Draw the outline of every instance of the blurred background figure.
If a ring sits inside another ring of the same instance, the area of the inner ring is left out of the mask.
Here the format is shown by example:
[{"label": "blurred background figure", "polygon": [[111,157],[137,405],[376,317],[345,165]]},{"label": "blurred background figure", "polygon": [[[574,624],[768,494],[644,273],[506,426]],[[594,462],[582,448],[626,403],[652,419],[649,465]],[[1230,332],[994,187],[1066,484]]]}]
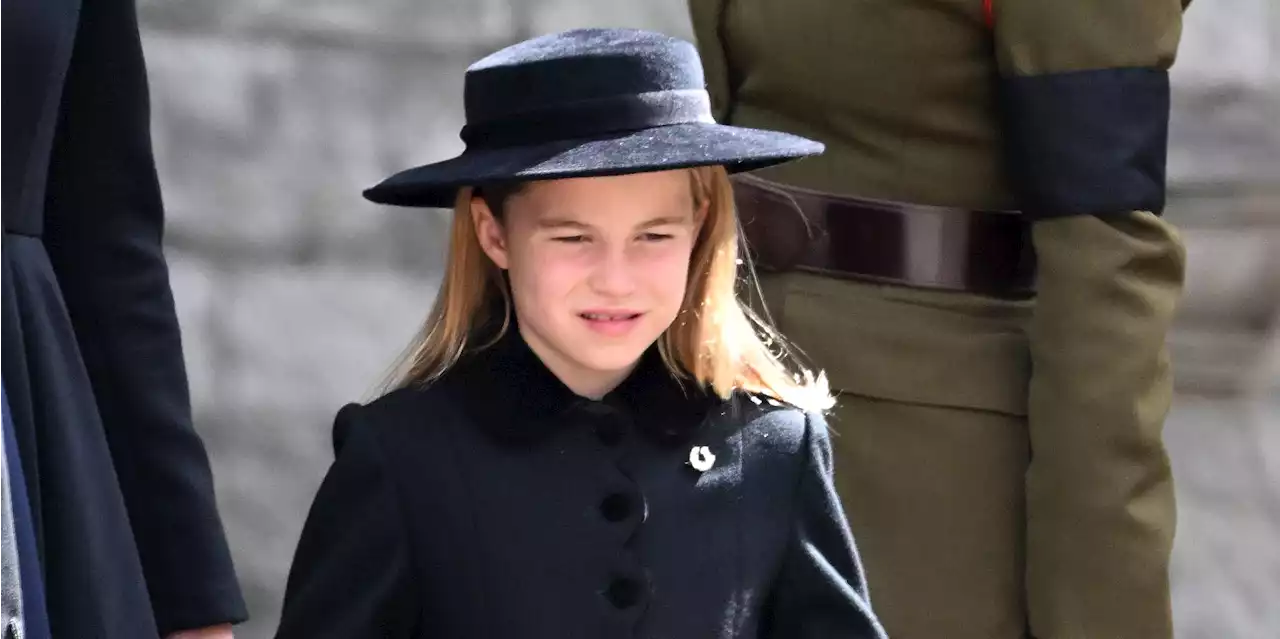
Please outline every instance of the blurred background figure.
[{"label": "blurred background figure", "polygon": [[[183,2],[142,0],[140,12],[152,88],[154,142],[168,211],[167,250],[185,344],[197,426],[209,447],[223,516],[253,618],[236,636],[264,638],[275,625],[286,573],[308,506],[331,459],[330,418],[344,401],[368,397],[415,330],[435,294],[447,226],[445,213],[380,209],[361,200],[360,190],[395,168],[460,151],[462,72],[469,60],[530,36],[580,26],[631,26],[693,38],[685,0],[374,0]],[[1272,541],[1280,537],[1280,250],[1280,83],[1280,6],[1272,0],[1217,0],[1189,7],[1172,79],[1174,87],[1167,218],[1181,230],[1189,252],[1186,288],[1171,341],[1178,395],[1165,429],[1179,500],[1172,578],[1176,636],[1185,639],[1263,639],[1280,624],[1280,548]]]},{"label": "blurred background figure", "polygon": [[99,639],[230,638],[232,623],[244,620],[244,606],[216,505],[208,455],[193,427],[178,320],[163,252],[164,213],[151,146],[147,78],[134,0],[3,0],[3,365],[5,462],[5,547],[14,540],[18,552],[5,554],[6,570],[16,554],[21,575],[24,628],[7,627],[5,637],[93,637]]}]

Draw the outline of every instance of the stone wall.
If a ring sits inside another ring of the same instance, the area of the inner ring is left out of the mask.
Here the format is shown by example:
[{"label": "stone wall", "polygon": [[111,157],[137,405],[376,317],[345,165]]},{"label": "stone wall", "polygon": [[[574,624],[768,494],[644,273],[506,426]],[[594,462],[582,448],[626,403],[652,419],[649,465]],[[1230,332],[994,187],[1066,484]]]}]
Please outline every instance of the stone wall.
[{"label": "stone wall", "polygon": [[1191,393],[1280,393],[1280,250],[1280,165],[1280,61],[1280,7],[1272,0],[1216,0],[1191,3],[1173,76],[1175,86],[1169,159],[1170,209],[1166,216],[1180,225],[1187,240],[1189,269],[1178,332],[1171,339],[1180,387]]},{"label": "stone wall", "polygon": [[[223,514],[255,620],[240,630],[240,637],[267,637],[275,624],[284,579],[308,504],[331,458],[330,420],[341,404],[368,396],[425,315],[437,286],[446,220],[441,214],[375,207],[359,198],[359,190],[396,169],[460,151],[462,69],[485,52],[532,35],[578,26],[636,26],[689,37],[684,1],[554,0],[231,0],[215,3],[143,0],[141,13],[152,85],[155,146],[169,212],[168,249],[185,340],[198,425],[211,450]],[[1177,357],[1190,372],[1188,388],[1233,393],[1244,387],[1275,391],[1266,363],[1280,360],[1275,327],[1280,298],[1276,244],[1280,218],[1274,186],[1280,165],[1277,103],[1276,12],[1267,0],[1215,0],[1217,12],[1193,5],[1179,71],[1170,169],[1177,197],[1169,214],[1185,226],[1192,262],[1184,323],[1175,339]],[[1262,400],[1256,417],[1245,417],[1236,404],[1186,398],[1170,423],[1170,437],[1182,483],[1184,528],[1196,547],[1179,544],[1178,615],[1184,638],[1261,637],[1260,629],[1280,627],[1274,608],[1258,603],[1280,597],[1280,556],[1261,554],[1266,539],[1280,538],[1276,485],[1262,482],[1280,463],[1257,452],[1264,436],[1273,444],[1280,408]],[[1255,531],[1246,538],[1225,534],[1232,529]]]}]

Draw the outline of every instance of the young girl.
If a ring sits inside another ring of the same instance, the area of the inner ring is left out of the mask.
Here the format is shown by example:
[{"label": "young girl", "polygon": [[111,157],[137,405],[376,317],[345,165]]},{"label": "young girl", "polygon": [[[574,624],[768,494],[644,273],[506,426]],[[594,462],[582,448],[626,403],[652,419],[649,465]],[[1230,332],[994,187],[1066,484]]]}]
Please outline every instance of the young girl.
[{"label": "young girl", "polygon": [[828,434],[821,413],[833,403],[823,381],[779,363],[779,341],[738,302],[738,234],[728,174],[821,152],[822,145],[790,135],[717,125],[712,117],[693,45],[657,34],[630,30],[580,30],[534,39],[490,55],[467,70],[462,156],[399,173],[365,193],[375,203],[456,207],[446,277],[398,388],[366,406],[348,405],[338,413],[334,433],[336,457],[310,512],[290,574],[278,638],[433,637],[456,639],[620,637],[836,639],[884,636],[870,609],[858,557],[832,485]]}]

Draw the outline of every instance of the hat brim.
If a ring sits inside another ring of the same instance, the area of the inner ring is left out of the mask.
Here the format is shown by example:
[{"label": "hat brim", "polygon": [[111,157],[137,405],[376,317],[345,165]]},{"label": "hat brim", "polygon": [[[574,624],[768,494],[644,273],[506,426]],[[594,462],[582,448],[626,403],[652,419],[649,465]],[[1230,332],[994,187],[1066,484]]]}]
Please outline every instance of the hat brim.
[{"label": "hat brim", "polygon": [[402,171],[363,192],[364,197],[375,203],[398,206],[452,208],[459,188],[495,182],[615,175],[722,164],[731,173],[754,170],[821,153],[825,145],[808,139],[785,133],[710,123],[691,123],[666,126],[584,140],[566,140],[521,147],[469,150],[455,158]]}]

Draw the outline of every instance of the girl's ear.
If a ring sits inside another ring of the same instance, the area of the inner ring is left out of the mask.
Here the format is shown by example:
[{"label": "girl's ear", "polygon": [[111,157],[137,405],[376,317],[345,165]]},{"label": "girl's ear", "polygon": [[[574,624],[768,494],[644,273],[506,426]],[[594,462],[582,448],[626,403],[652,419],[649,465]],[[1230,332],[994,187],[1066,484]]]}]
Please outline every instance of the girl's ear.
[{"label": "girl's ear", "polygon": [[471,218],[478,241],[485,254],[501,269],[505,270],[509,268],[509,256],[505,229],[482,197],[472,197],[470,206]]},{"label": "girl's ear", "polygon": [[700,232],[702,227],[707,220],[710,210],[711,199],[709,197],[695,198],[694,222],[695,230]]},{"label": "girl's ear", "polygon": [[692,224],[692,236],[695,240],[701,236],[704,228],[708,221],[711,213],[710,208],[710,198],[699,198],[695,195],[693,199]]}]

